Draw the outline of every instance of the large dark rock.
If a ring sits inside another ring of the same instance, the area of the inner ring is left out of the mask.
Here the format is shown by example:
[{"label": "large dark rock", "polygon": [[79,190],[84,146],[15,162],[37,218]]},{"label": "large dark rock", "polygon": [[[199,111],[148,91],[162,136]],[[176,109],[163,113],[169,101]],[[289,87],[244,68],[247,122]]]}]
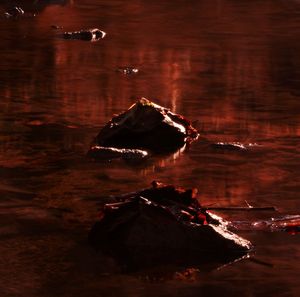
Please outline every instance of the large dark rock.
[{"label": "large dark rock", "polygon": [[122,148],[139,149],[157,152],[175,150],[181,147],[186,143],[190,142],[198,137],[198,133],[196,129],[192,127],[191,123],[182,116],[171,112],[169,109],[160,106],[144,98],[143,98],[133,105],[126,111],[114,117],[105,125],[96,138],[96,144],[100,146]]},{"label": "large dark rock", "polygon": [[155,182],[151,188],[116,198],[121,202],[105,205],[102,215],[102,219],[93,226],[89,236],[91,244],[98,249],[112,254],[127,264],[135,267],[154,266],[160,263],[175,263],[179,264],[194,263],[200,263],[211,261],[224,263],[245,255],[252,247],[250,242],[227,230],[225,221],[218,217],[205,211],[198,203],[195,190],[186,190],[160,184]]}]

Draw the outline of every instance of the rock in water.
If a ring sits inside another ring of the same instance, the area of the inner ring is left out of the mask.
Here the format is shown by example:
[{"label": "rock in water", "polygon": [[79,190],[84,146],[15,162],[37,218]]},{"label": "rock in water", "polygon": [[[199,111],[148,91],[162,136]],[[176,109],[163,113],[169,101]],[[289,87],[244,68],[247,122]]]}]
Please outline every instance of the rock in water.
[{"label": "rock in water", "polygon": [[92,28],[94,29],[89,29],[71,32],[64,32],[63,34],[63,38],[68,39],[74,39],[90,41],[96,41],[101,39],[105,37],[106,33],[103,31],[96,28]]},{"label": "rock in water", "polygon": [[174,263],[187,264],[187,262],[198,263],[206,263],[210,261],[225,263],[246,255],[252,247],[250,242],[227,230],[226,223],[223,219],[207,212],[201,207],[196,198],[196,190],[187,190],[154,182],[153,187],[115,198],[121,202],[105,205],[103,211],[101,220],[94,225],[89,235],[89,240],[93,246],[104,251],[111,253],[129,266],[149,266],[161,263]]},{"label": "rock in water", "polygon": [[114,117],[105,125],[96,138],[96,145],[100,146],[122,148],[149,150],[153,152],[159,152],[176,150],[181,147],[186,143],[190,142],[198,137],[198,132],[187,119],[180,115],[173,113],[168,109],[158,105],[144,98],[143,98],[134,104],[126,111]]},{"label": "rock in water", "polygon": [[12,7],[5,12],[5,16],[8,18],[16,18],[24,15],[24,11],[21,7],[17,6],[13,6],[15,7]]},{"label": "rock in water", "polygon": [[118,66],[117,71],[126,75],[130,75],[138,73],[140,71],[136,68],[132,67],[119,67]]}]

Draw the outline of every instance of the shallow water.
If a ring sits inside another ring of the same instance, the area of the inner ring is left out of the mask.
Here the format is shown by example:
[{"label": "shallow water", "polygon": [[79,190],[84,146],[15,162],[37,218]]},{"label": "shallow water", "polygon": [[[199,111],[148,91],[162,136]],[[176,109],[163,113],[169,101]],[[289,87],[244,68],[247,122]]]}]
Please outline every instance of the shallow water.
[{"label": "shallow water", "polygon": [[[37,1],[38,6],[23,0],[24,10],[36,13],[36,17],[27,17],[15,19],[0,18],[0,215],[0,262],[0,288],[1,296],[175,296],[219,296],[298,296],[300,292],[299,278],[300,236],[282,232],[242,231],[238,233],[254,243],[257,262],[246,260],[210,272],[198,267],[186,274],[169,267],[159,267],[160,280],[149,278],[147,272],[126,274],[110,259],[104,258],[89,247],[86,239],[88,230],[97,218],[97,209],[112,196],[148,186],[153,179],[188,187],[198,187],[202,204],[218,206],[245,206],[245,201],[254,206],[277,206],[279,213],[227,213],[221,214],[230,219],[255,221],[287,214],[299,214],[300,166],[300,119],[299,115],[300,77],[300,2],[291,0],[241,1],[220,0],[184,1],[116,1],[75,0],[71,1]],[[89,146],[99,130],[113,115],[126,109],[138,98],[144,96],[196,122],[201,138],[184,151],[174,155],[152,158],[144,164],[129,164],[123,161],[106,162],[94,162],[85,156]],[[52,25],[62,26],[65,31],[97,27],[108,33],[99,43],[60,39],[61,30],[53,30]],[[206,146],[211,142],[235,142],[258,144],[245,151],[216,150]],[[139,73],[125,76],[116,69],[127,66],[139,68]],[[3,16],[7,1],[0,1]]]}]

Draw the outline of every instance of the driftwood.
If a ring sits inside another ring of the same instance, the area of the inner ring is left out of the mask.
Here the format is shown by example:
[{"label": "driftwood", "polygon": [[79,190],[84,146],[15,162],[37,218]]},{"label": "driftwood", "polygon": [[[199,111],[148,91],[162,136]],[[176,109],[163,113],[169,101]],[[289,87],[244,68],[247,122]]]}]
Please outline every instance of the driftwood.
[{"label": "driftwood", "polygon": [[233,207],[229,206],[231,207],[203,207],[207,210],[225,211],[277,211],[277,210],[274,206],[258,207]]}]

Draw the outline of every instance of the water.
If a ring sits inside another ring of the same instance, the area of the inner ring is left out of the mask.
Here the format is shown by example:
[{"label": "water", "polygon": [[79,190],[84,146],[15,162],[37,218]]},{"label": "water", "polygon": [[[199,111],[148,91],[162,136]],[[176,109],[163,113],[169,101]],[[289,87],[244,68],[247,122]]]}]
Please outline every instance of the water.
[{"label": "water", "polygon": [[[217,0],[199,1],[116,1],[75,0],[71,2],[63,1],[37,1],[37,7],[28,0],[21,3],[25,11],[37,13],[36,17],[27,17],[16,19],[0,18],[0,55],[0,208],[1,296],[198,296],[241,296],[298,296],[300,292],[299,281],[299,236],[282,232],[240,231],[239,234],[252,241],[256,248],[255,256],[259,261],[244,260],[221,269],[209,271],[200,267],[184,267],[176,271],[168,267],[160,267],[162,280],[151,279],[146,272],[124,274],[111,259],[104,258],[89,247],[86,239],[89,228],[97,218],[99,205],[108,201],[108,195],[124,193],[148,186],[153,179],[188,187],[198,187],[202,203],[206,205],[235,206],[246,206],[245,200],[253,206],[276,206],[280,213],[226,213],[222,215],[231,219],[257,221],[274,216],[299,214],[300,164],[300,119],[299,115],[300,77],[300,2],[291,0],[241,1]],[[178,155],[153,158],[144,164],[132,165],[122,161],[99,163],[87,159],[86,153],[94,137],[111,116],[126,109],[142,95],[196,122],[201,134],[200,140]],[[94,43],[59,39],[60,30],[51,29],[52,25],[62,26],[65,31],[97,27],[107,32],[105,39]],[[209,149],[203,144],[209,142],[236,142],[258,144],[248,151],[224,151]],[[127,66],[139,68],[138,74],[125,75],[115,70]],[[1,1],[2,16],[7,1]]]}]

